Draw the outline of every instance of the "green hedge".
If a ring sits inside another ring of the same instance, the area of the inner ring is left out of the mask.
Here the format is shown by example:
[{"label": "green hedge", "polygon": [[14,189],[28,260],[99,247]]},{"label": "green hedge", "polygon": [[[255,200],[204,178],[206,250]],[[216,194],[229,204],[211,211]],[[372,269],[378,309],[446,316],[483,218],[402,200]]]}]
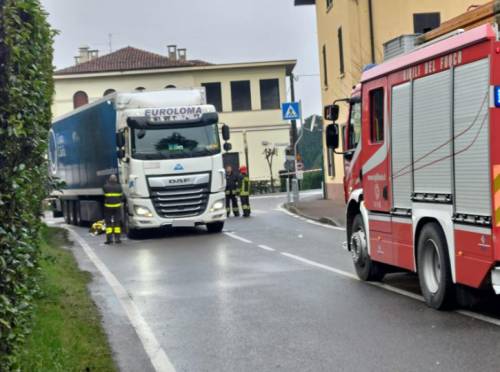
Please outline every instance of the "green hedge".
[{"label": "green hedge", "polygon": [[0,365],[2,370],[14,370],[18,368],[17,358],[26,335],[30,329],[33,297],[37,292],[37,285],[41,205],[49,187],[46,163],[46,143],[51,120],[51,102],[53,94],[52,46],[54,33],[48,24],[44,13],[38,0],[0,0],[0,208]]}]

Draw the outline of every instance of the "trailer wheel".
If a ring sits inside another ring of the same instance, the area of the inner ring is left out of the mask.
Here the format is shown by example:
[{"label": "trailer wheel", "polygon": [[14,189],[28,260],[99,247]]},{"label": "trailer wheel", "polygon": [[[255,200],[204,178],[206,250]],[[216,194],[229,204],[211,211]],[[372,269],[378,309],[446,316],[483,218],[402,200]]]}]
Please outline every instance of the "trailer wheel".
[{"label": "trailer wheel", "polygon": [[64,220],[66,224],[71,224],[70,215],[69,205],[69,201],[67,200],[63,200],[62,203],[63,208],[63,212]]},{"label": "trailer wheel", "polygon": [[79,201],[75,201],[74,204],[74,213],[75,225],[79,226],[83,226],[83,222],[81,218],[81,212],[80,205]]},{"label": "trailer wheel", "polygon": [[211,233],[221,233],[224,227],[224,222],[214,222],[212,223],[208,223],[206,226],[208,232]]},{"label": "trailer wheel", "polygon": [[353,221],[352,230],[352,234],[350,238],[350,244],[352,257],[356,272],[359,278],[364,281],[381,281],[385,275],[385,268],[382,264],[372,261],[369,255],[368,248],[368,242],[363,220],[361,215],[357,214]]},{"label": "trailer wheel", "polygon": [[70,226],[75,224],[75,205],[73,200],[69,200],[68,203],[68,218]]},{"label": "trailer wheel", "polygon": [[448,249],[446,239],[440,226],[436,223],[432,222],[427,224],[422,228],[418,242],[418,258],[417,258],[419,282],[423,296],[427,305],[435,309],[442,310],[452,308],[455,296],[455,287],[452,280],[448,254]]}]

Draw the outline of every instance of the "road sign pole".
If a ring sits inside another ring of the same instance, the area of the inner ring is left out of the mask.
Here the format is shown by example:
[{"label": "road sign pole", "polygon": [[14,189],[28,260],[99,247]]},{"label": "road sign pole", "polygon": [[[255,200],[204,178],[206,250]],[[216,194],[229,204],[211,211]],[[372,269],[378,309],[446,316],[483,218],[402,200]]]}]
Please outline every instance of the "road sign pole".
[{"label": "road sign pole", "polygon": [[[296,154],[294,146],[295,142],[296,144],[297,136],[297,122],[294,118],[292,121],[291,119],[290,138],[290,146],[292,149],[294,157]],[[294,76],[293,72],[291,73],[290,74],[290,81],[291,101],[295,103],[295,93],[294,80]]]}]

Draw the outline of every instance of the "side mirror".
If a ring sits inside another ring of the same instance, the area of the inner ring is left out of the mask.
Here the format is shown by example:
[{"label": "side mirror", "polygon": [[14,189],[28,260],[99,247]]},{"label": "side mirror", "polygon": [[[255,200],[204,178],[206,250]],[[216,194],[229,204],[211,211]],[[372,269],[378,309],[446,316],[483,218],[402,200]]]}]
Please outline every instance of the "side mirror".
[{"label": "side mirror", "polygon": [[331,105],[325,106],[324,111],[324,116],[325,120],[331,121],[334,122],[338,120],[339,114],[339,106],[335,104],[333,104]]},{"label": "side mirror", "polygon": [[225,123],[222,127],[222,137],[224,141],[228,141],[230,138],[230,129],[228,125],[226,124]]},{"label": "side mirror", "polygon": [[137,138],[139,139],[143,139],[145,137],[146,133],[147,132],[143,129],[140,129],[137,134]]},{"label": "side mirror", "polygon": [[339,146],[339,128],[338,124],[331,124],[326,127],[326,143],[327,147],[334,150],[338,148]]},{"label": "side mirror", "polygon": [[227,142],[225,143],[224,143],[223,147],[224,151],[228,152],[232,150],[232,146],[231,143]]},{"label": "side mirror", "polygon": [[116,135],[116,143],[118,148],[121,148],[125,146],[125,137],[124,132],[118,132]]},{"label": "side mirror", "polygon": [[125,150],[123,148],[119,148],[121,149],[117,150],[117,156],[119,159],[123,159],[125,156]]}]

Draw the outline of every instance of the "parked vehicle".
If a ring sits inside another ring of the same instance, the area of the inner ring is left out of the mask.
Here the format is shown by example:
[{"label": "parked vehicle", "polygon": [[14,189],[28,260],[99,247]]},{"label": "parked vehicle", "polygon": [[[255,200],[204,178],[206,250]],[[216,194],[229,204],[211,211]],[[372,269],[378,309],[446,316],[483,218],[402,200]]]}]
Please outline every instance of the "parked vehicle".
[{"label": "parked vehicle", "polygon": [[[464,32],[459,32],[369,69],[363,73],[361,81],[348,100],[350,113],[344,134],[345,179],[344,184],[347,207],[347,242],[358,276],[364,280],[381,280],[387,272],[395,267],[418,273],[422,292],[427,304],[436,309],[446,308],[453,303],[456,292],[472,288],[491,288],[500,295],[500,127],[500,45],[497,25],[486,24]],[[327,127],[327,145],[335,150],[339,147],[340,128],[336,123]],[[338,118],[339,105],[325,107],[325,117],[335,122]]]},{"label": "parked vehicle", "polygon": [[[117,93],[80,108],[54,121],[49,138],[49,161],[51,174],[65,182],[66,186],[61,193],[55,193],[57,200],[57,211],[63,214],[67,223],[79,225],[84,222],[93,222],[102,219],[103,185],[110,174],[118,174],[125,195],[124,212],[125,229],[129,236],[135,236],[140,230],[165,227],[206,225],[209,232],[222,232],[225,219],[225,175],[223,166],[217,114],[214,107],[206,104],[205,94],[203,89],[178,90],[173,89],[157,92]],[[229,138],[229,128],[224,125],[221,131],[226,142]]]}]

